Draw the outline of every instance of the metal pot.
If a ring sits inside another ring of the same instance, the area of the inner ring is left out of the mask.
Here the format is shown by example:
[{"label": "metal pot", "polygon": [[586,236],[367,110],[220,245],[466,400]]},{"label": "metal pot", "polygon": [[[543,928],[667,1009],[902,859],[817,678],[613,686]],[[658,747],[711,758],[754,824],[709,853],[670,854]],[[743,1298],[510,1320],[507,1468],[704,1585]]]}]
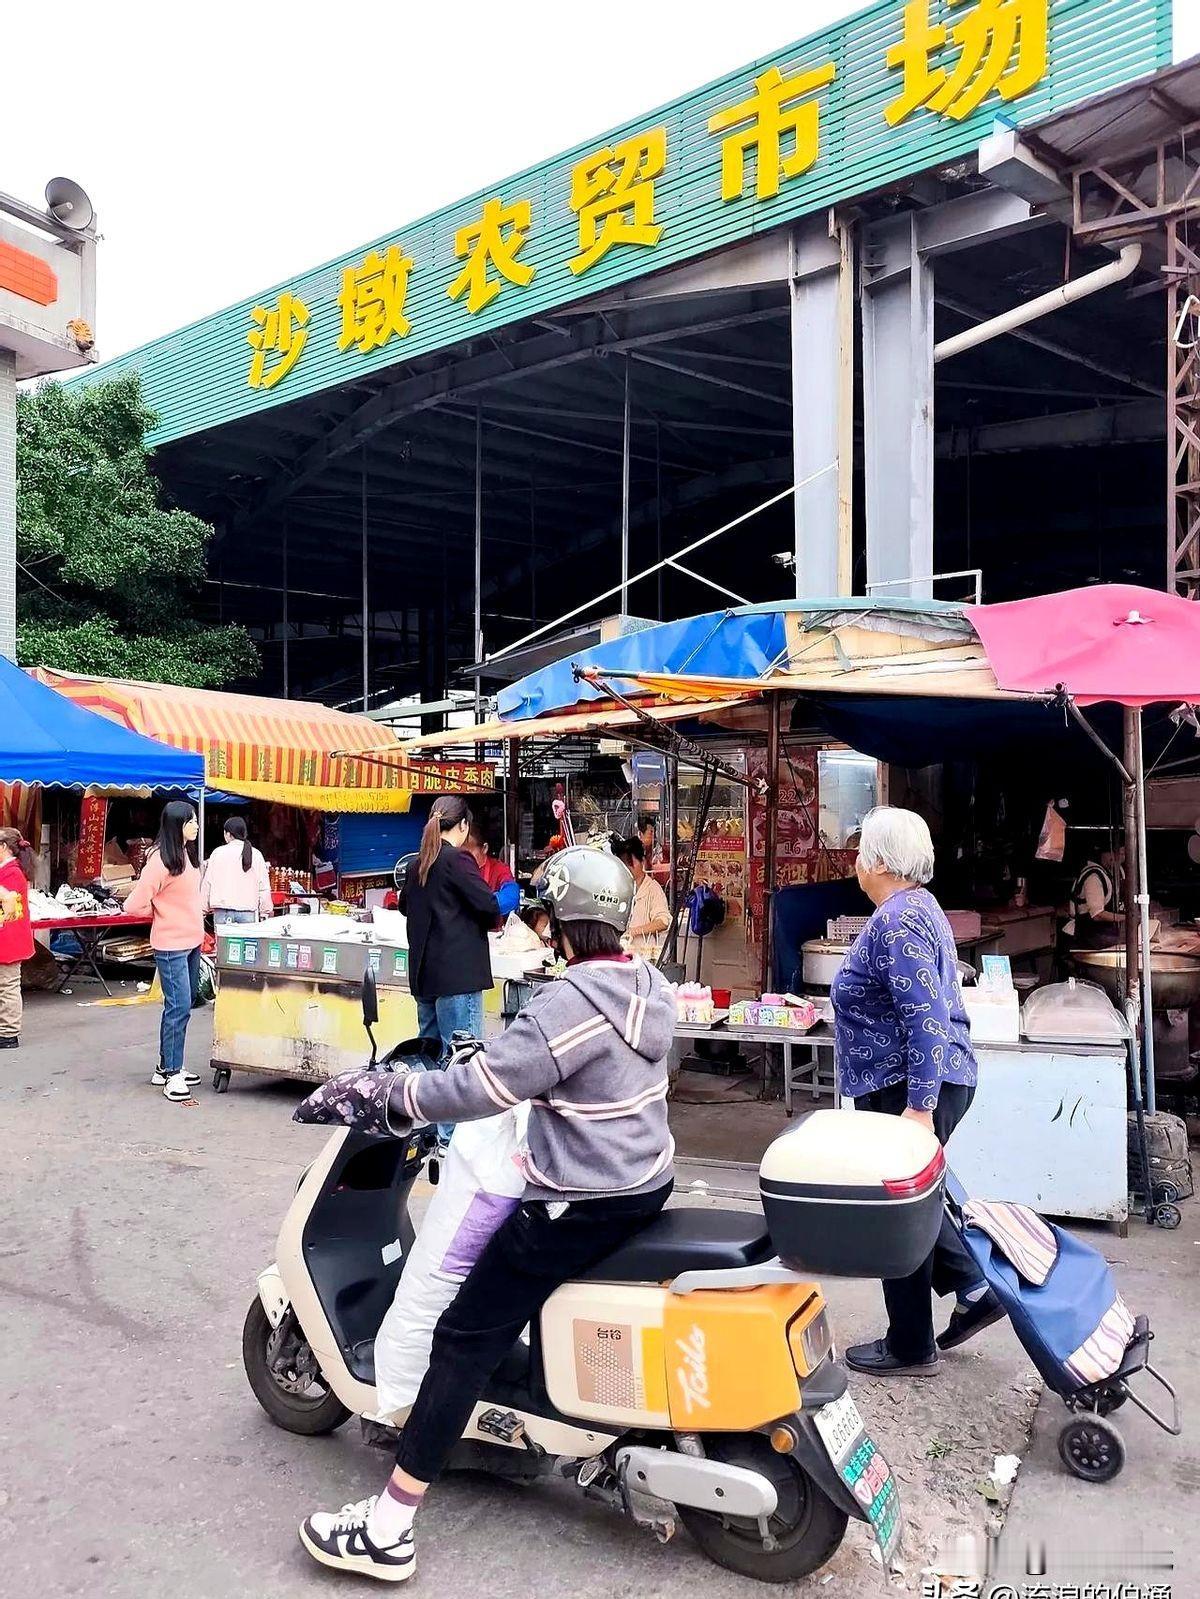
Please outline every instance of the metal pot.
[{"label": "metal pot", "polygon": [[[1152,951],[1150,965],[1154,1010],[1158,1011],[1186,1009],[1200,999],[1200,956]],[[1125,994],[1125,952],[1122,947],[1102,950],[1073,949],[1069,953],[1070,962],[1077,975],[1099,983],[1120,1008]]]}]

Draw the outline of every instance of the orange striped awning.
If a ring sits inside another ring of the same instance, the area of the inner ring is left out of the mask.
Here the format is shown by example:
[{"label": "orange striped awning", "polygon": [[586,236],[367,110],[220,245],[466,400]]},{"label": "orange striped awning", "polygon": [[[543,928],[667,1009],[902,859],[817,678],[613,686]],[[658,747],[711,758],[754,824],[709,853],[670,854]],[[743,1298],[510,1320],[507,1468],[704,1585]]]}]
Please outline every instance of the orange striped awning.
[{"label": "orange striped awning", "polygon": [[[367,717],[310,703],[163,684],[83,676],[36,666],[30,674],[82,706],[149,737],[205,756],[206,780],[211,786],[261,797],[297,804],[296,790],[313,790],[312,808],[329,808],[330,790],[358,796],[346,809],[374,809],[368,796],[378,796],[378,809],[407,809],[407,795],[436,788],[443,775],[431,762],[416,771],[406,762],[383,759],[400,751],[400,742],[392,731]],[[493,786],[494,773],[486,766],[471,787]],[[454,790],[462,765],[445,773],[442,788]]]}]

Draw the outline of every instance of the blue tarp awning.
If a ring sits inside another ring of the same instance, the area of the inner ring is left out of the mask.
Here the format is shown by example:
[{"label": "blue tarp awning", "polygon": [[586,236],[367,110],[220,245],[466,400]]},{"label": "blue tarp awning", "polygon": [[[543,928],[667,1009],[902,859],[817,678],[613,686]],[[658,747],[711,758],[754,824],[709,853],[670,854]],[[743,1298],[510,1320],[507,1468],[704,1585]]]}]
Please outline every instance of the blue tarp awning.
[{"label": "blue tarp awning", "polygon": [[129,730],[76,705],[55,690],[38,682],[10,661],[0,658],[0,782],[34,783],[67,787],[94,786],[108,788],[185,788],[204,783],[204,763],[202,755],[175,749]]},{"label": "blue tarp awning", "polygon": [[767,671],[786,650],[785,625],[781,607],[764,612],[718,611],[659,625],[618,637],[540,670],[501,690],[497,697],[498,715],[505,720],[521,720],[609,698],[608,690],[573,680],[573,664],[625,672],[688,673],[754,680]]},{"label": "blue tarp awning", "polygon": [[643,628],[580,651],[528,675],[500,691],[497,697],[498,716],[507,722],[577,709],[610,696],[608,688],[574,680],[573,667],[593,668],[601,673],[675,675],[745,682],[747,689],[762,687],[773,672],[788,670],[788,618],[799,613],[801,630],[831,632],[847,624],[909,637],[946,642],[975,640],[975,633],[959,605],[929,600],[836,597],[774,602],[706,613]]}]

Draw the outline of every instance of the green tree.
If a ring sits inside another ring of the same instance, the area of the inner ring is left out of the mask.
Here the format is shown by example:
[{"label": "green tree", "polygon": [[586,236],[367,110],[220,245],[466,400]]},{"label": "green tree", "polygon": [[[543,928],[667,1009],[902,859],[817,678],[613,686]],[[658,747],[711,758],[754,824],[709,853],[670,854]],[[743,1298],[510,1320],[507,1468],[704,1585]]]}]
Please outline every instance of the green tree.
[{"label": "green tree", "polygon": [[214,688],[257,672],[260,658],[248,633],[239,626],[205,626],[195,616],[206,574],[206,547],[214,529],[190,513],[163,505],[163,490],[150,468],[144,437],[156,419],[142,402],[136,373],[93,385],[65,387],[52,383],[18,397],[17,473],[18,657],[23,664],[41,664],[69,671]]}]

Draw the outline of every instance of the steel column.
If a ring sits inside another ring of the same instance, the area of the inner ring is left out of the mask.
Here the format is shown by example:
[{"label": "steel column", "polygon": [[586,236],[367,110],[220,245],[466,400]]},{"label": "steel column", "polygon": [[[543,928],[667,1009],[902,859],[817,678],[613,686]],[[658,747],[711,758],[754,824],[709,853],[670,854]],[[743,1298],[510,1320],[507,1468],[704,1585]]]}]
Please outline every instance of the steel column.
[{"label": "steel column", "polygon": [[854,393],[855,363],[854,332],[854,295],[855,279],[853,234],[850,225],[839,221],[835,224],[839,253],[838,286],[838,411],[836,488],[838,508],[837,525],[837,595],[851,595],[853,588]]},{"label": "steel column", "polygon": [[1132,717],[1134,725],[1133,751],[1135,759],[1133,770],[1136,811],[1136,845],[1138,876],[1137,908],[1140,943],[1140,993],[1143,1023],[1143,1060],[1146,1080],[1145,1099],[1147,1112],[1154,1115],[1156,1108],[1155,1064],[1151,962],[1151,943],[1145,800],[1145,773],[1143,743],[1143,719],[1141,707],[1127,709],[1126,715]]},{"label": "steel column", "polygon": [[520,819],[519,792],[519,740],[514,738],[509,740],[507,755],[507,777],[505,799],[505,843],[509,868],[514,876],[518,876],[519,831]]},{"label": "steel column", "polygon": [[[657,419],[654,424],[655,430],[655,499],[656,561],[662,562],[662,481],[661,440],[661,424]],[[664,568],[660,565],[657,576],[656,611],[656,620],[663,621],[663,582]]]},{"label": "steel column", "polygon": [[16,660],[16,600],[17,578],[16,504],[17,481],[16,468],[16,355],[9,351],[0,350],[0,655],[11,661]]},{"label": "steel column", "polygon": [[764,854],[763,924],[761,931],[761,992],[771,992],[772,906],[777,847],[780,744],[780,694],[772,693],[767,696],[768,720],[767,757],[766,832]]},{"label": "steel column", "polygon": [[290,696],[289,661],[290,626],[289,613],[289,518],[285,511],[282,527],[282,657],[283,697],[287,700]]},{"label": "steel column", "polygon": [[931,583],[919,580],[934,571],[933,530],[933,307],[933,269],[918,248],[917,222],[912,215],[904,220],[907,253],[902,268],[873,283],[869,243],[865,254],[861,295],[863,354],[867,580],[875,583],[914,580],[905,590],[913,597],[931,597]]},{"label": "steel column", "polygon": [[370,664],[368,538],[368,487],[366,449],[364,445],[361,455],[361,527],[362,605],[362,706],[364,713],[369,709],[369,670]]},{"label": "steel column", "polygon": [[1167,584],[1184,597],[1200,597],[1200,350],[1193,341],[1200,336],[1200,253],[1188,242],[1186,225],[1172,219],[1167,228],[1167,294],[1166,298],[1167,400]]},{"label": "steel column", "polygon": [[620,610],[622,615],[628,615],[630,512],[631,445],[631,401],[630,380],[631,376],[630,357],[627,352],[624,361],[624,384],[623,407],[621,528],[621,581]]},{"label": "steel column", "polygon": [[[1140,1006],[1138,973],[1139,957],[1139,926],[1137,906],[1137,895],[1139,891],[1139,865],[1137,843],[1138,802],[1137,797],[1137,710],[1126,705],[1123,714],[1123,743],[1122,762],[1130,780],[1124,785],[1124,912],[1126,997],[1136,1011]],[[1143,1016],[1143,1033],[1149,1024]]]},{"label": "steel column", "polygon": [[839,557],[839,494],[841,471],[813,476],[829,463],[838,460],[843,431],[842,401],[846,358],[852,362],[854,352],[841,348],[843,283],[840,251],[835,240],[825,239],[814,261],[811,240],[793,236],[791,249],[790,312],[794,480],[797,486],[794,507],[795,591],[797,598],[849,593],[849,575]]},{"label": "steel column", "polygon": [[[483,661],[482,592],[482,438],[483,431],[482,405],[477,404],[475,410],[474,556],[474,584],[473,641],[474,659],[477,663]],[[482,702],[481,679],[476,675],[474,708],[476,726],[482,720]]]}]

